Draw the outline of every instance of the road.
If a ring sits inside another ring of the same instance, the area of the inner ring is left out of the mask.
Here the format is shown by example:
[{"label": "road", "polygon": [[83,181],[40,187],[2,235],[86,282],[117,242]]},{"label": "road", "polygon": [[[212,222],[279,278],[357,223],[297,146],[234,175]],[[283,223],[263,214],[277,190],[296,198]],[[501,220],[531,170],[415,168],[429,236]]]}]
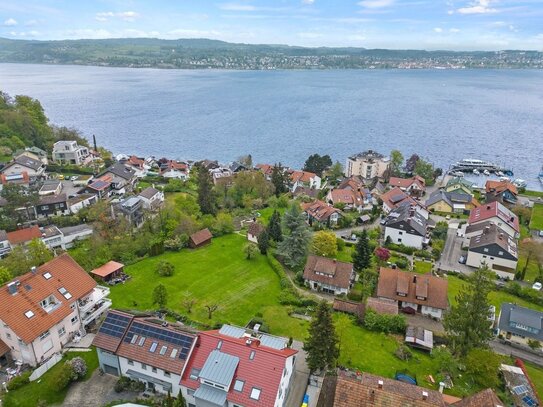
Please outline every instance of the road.
[{"label": "road", "polygon": [[530,352],[503,344],[498,340],[496,339],[490,342],[490,347],[497,353],[508,356],[519,358],[537,365],[543,367],[543,356],[538,356]]},{"label": "road", "polygon": [[462,250],[461,250],[463,238],[458,236],[457,235],[458,227],[457,229],[458,223],[451,223],[450,222],[444,249],[440,260],[438,263],[438,268],[442,270],[460,272],[466,274],[472,274],[472,268],[458,262],[459,259],[462,254]]}]

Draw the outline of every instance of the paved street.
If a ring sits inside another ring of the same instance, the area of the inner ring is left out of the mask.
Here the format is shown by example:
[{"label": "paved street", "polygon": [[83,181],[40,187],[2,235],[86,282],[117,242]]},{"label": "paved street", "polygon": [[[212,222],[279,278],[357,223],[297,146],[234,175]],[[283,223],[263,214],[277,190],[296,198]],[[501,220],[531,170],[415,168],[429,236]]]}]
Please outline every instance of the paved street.
[{"label": "paved street", "polygon": [[467,274],[471,274],[472,269],[464,264],[460,264],[458,261],[462,253],[461,247],[463,238],[457,236],[457,223],[451,223],[448,230],[446,243],[440,260],[437,265],[439,269],[449,271],[455,271]]},{"label": "paved street", "polygon": [[497,353],[522,359],[529,362],[533,363],[539,366],[543,366],[543,356],[537,356],[530,352],[503,344],[498,340],[496,339],[490,342],[491,348]]}]

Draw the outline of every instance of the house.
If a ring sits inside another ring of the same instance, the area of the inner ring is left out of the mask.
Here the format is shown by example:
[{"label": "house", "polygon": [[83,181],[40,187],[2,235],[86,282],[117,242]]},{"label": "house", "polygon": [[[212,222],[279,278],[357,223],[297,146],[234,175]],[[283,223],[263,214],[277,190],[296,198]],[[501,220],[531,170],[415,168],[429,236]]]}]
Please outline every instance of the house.
[{"label": "house", "polygon": [[77,141],[65,140],[55,142],[53,147],[52,156],[53,161],[61,164],[82,165],[87,164],[91,159],[88,147],[78,145]]},{"label": "house", "polygon": [[29,243],[35,239],[41,239],[42,233],[39,227],[36,225],[31,227],[21,229],[7,233],[7,238],[9,242],[11,247],[19,245],[25,245]]},{"label": "house", "polygon": [[476,208],[481,205],[472,195],[456,192],[447,192],[443,190],[437,190],[433,192],[425,203],[426,208],[430,211],[449,213],[466,213],[472,209]]},{"label": "house", "polygon": [[144,208],[150,210],[156,210],[163,206],[164,200],[164,192],[153,187],[148,187],[142,191],[138,196],[142,200]]},{"label": "house", "polygon": [[537,393],[533,386],[532,382],[522,367],[501,364],[499,370],[512,399],[514,406],[525,407],[536,407],[541,405],[539,401]]},{"label": "house", "polygon": [[313,199],[317,199],[319,194],[319,190],[302,186],[299,186],[294,190],[293,195],[295,198],[302,197],[307,197]]},{"label": "house", "polygon": [[408,326],[405,333],[404,343],[412,347],[428,351],[431,351],[433,348],[433,332],[422,327]]},{"label": "house", "polygon": [[144,207],[143,202],[140,198],[135,196],[132,196],[122,200],[116,207],[117,211],[120,215],[124,216],[127,221],[134,227],[138,228],[143,225],[144,219]]},{"label": "house", "polygon": [[218,161],[214,160],[205,159],[203,160],[196,163],[196,164],[200,165],[203,168],[208,171],[217,168],[219,168],[220,165],[219,165]]},{"label": "house", "polygon": [[445,187],[445,192],[453,192],[462,193],[470,195],[473,195],[473,183],[462,177],[456,177],[449,179]]},{"label": "house", "polygon": [[329,376],[324,379],[317,406],[322,407],[431,407],[504,407],[505,405],[496,395],[493,390],[489,389],[484,390],[463,399],[444,394],[439,391],[392,379],[378,376],[364,372],[363,373],[346,370],[338,370],[337,376]]},{"label": "house", "polygon": [[188,178],[189,173],[189,169],[187,163],[177,161],[173,160],[163,159],[159,161],[159,167],[160,171],[159,173],[161,177],[167,178],[171,178],[185,180]]},{"label": "house", "polygon": [[40,196],[53,195],[58,195],[61,193],[63,186],[61,182],[57,180],[52,180],[48,181],[45,181],[38,192],[39,197]]},{"label": "house", "polygon": [[320,190],[322,181],[319,176],[311,172],[305,171],[292,170],[288,170],[287,172],[289,180],[291,192],[294,192],[297,188],[301,186],[315,189]]},{"label": "house", "polygon": [[82,193],[68,199],[68,206],[71,213],[74,214],[78,213],[82,209],[95,203],[98,202],[99,195],[87,193]]},{"label": "house", "polygon": [[67,197],[65,193],[62,193],[58,195],[51,195],[41,196],[38,202],[35,206],[36,216],[40,218],[52,216],[59,216],[66,215],[70,214]]},{"label": "house", "polygon": [[350,291],[356,280],[356,275],[354,271],[352,263],[343,262],[319,256],[309,255],[304,270],[303,277],[305,282],[312,290],[316,290],[335,295],[346,294]]},{"label": "house", "polygon": [[392,243],[405,245],[406,246],[421,249],[429,243],[428,220],[422,216],[410,202],[403,202],[388,214],[384,221],[384,235],[385,241],[390,239]]},{"label": "house", "polygon": [[196,335],[180,329],[154,317],[146,316],[138,316],[115,310],[109,311],[93,341],[98,355],[99,366],[105,373],[116,376],[124,376],[144,383],[147,390],[164,394],[179,395],[181,378],[187,367],[187,362],[195,347],[197,339]]},{"label": "house", "polygon": [[265,227],[261,224],[255,221],[250,224],[248,230],[247,235],[247,239],[252,242],[258,244],[258,238],[265,229]]},{"label": "house", "polygon": [[375,177],[381,180],[387,178],[390,168],[390,159],[379,153],[372,150],[369,150],[352,156],[347,159],[346,168],[346,177],[356,176],[360,176],[365,180],[373,180]]},{"label": "house", "polygon": [[288,339],[229,325],[224,325],[218,330],[206,331],[198,333],[198,345],[189,357],[186,368],[182,374],[181,387],[188,406],[199,407],[226,406],[261,407],[289,407],[286,403],[294,377],[294,362],[298,351],[288,347]]},{"label": "house", "polygon": [[235,161],[229,165],[229,170],[233,172],[231,173],[235,173],[243,171],[246,171],[250,168],[248,168],[243,164],[239,162]]},{"label": "house", "polygon": [[230,169],[222,167],[209,170],[211,174],[214,185],[219,185],[229,187],[233,184],[234,178],[234,173]]},{"label": "house", "polygon": [[363,188],[355,190],[349,189],[342,189],[336,188],[329,191],[326,197],[327,202],[333,205],[343,205],[345,210],[356,210],[360,212],[364,210],[372,210],[372,196],[370,192],[367,188]]},{"label": "house", "polygon": [[63,233],[60,230],[60,229],[53,225],[50,225],[39,229],[41,230],[41,240],[48,249],[53,250],[59,248],[65,250],[64,239]]},{"label": "house", "polygon": [[82,194],[95,196],[99,199],[105,199],[109,197],[111,193],[112,187],[111,181],[113,177],[107,176],[103,176],[93,181],[80,190],[78,194]]},{"label": "house", "polygon": [[498,332],[506,342],[514,343],[524,345],[528,345],[528,340],[539,342],[540,346],[543,347],[543,312],[537,311],[532,309],[509,303],[502,303],[498,320]]},{"label": "house", "polygon": [[502,278],[513,279],[515,274],[518,260],[518,250],[516,240],[509,235],[494,223],[483,223],[484,227],[480,234],[470,238],[467,255],[466,265],[478,268],[484,263],[492,270]]},{"label": "house", "polygon": [[0,191],[4,185],[20,185],[25,187],[29,187],[30,183],[30,178],[27,172],[23,171],[24,172],[8,175],[4,174],[0,174]]},{"label": "house", "polygon": [[497,201],[503,204],[516,204],[518,200],[518,190],[516,186],[512,183],[508,181],[501,181],[487,180],[485,185],[486,197],[486,203]]},{"label": "house", "polygon": [[483,222],[489,221],[495,224],[512,237],[517,238],[520,236],[520,230],[518,217],[512,212],[499,202],[495,201],[490,203],[482,205],[470,211],[468,222],[469,225],[474,225]]},{"label": "house", "polygon": [[18,150],[14,153],[14,157],[20,156],[21,155],[29,157],[42,162],[43,164],[48,165],[48,163],[47,152],[37,147],[33,146],[34,147],[27,147],[23,150]]},{"label": "house", "polygon": [[7,232],[4,230],[0,230],[0,258],[2,258],[6,256],[11,250],[11,246],[8,237]]},{"label": "house", "polygon": [[189,247],[195,249],[211,243],[212,237],[213,237],[209,229],[205,228],[193,234],[189,237]]},{"label": "house", "polygon": [[87,327],[91,326],[112,305],[108,297],[109,289],[100,286],[67,254],[63,254],[50,261],[9,282],[0,288],[0,340],[9,346],[12,359],[34,367],[61,350],[76,332],[85,336]]},{"label": "house", "polygon": [[425,179],[417,175],[410,178],[404,179],[406,178],[391,177],[389,180],[389,186],[392,188],[396,187],[407,193],[412,196],[416,196],[419,197],[424,195],[426,187]]},{"label": "house", "polygon": [[75,244],[78,241],[87,239],[91,237],[93,233],[93,228],[85,223],[80,225],[72,226],[60,228],[60,232],[62,233],[63,237],[63,244],[66,249],[72,248]]},{"label": "house", "polygon": [[124,271],[124,264],[114,261],[110,261],[97,268],[90,271],[90,273],[98,279],[106,283],[107,283],[114,279],[120,278]]},{"label": "house", "polygon": [[101,177],[106,176],[108,181],[111,183],[111,187],[115,193],[121,195],[128,192],[131,192],[135,183],[137,179],[135,173],[133,169],[121,163],[115,163],[104,171],[100,176]]},{"label": "house", "polygon": [[22,156],[17,157],[12,161],[2,168],[1,173],[7,177],[19,175],[26,173],[28,177],[32,180],[43,177],[45,172],[46,166],[39,160],[28,157],[24,155],[20,155]]},{"label": "house", "polygon": [[255,168],[263,173],[266,179],[266,180],[271,181],[272,173],[273,175],[273,170],[274,166],[269,164],[257,164],[255,167]]},{"label": "house", "polygon": [[134,170],[134,173],[137,178],[142,178],[146,176],[148,172],[151,167],[147,164],[144,158],[135,156],[136,155],[131,155],[125,162],[124,160],[124,165],[128,166]]},{"label": "house", "polygon": [[406,193],[399,188],[396,187],[388,191],[380,196],[382,203],[383,213],[387,214],[397,207],[403,202],[409,202],[414,205],[419,204],[415,200]]},{"label": "house", "polygon": [[337,226],[339,220],[342,216],[341,211],[333,206],[328,205],[324,202],[318,200],[310,203],[302,203],[301,206],[302,210],[305,215],[310,226],[317,225],[324,227],[330,227]]},{"label": "house", "polygon": [[397,301],[389,299],[383,298],[368,297],[366,301],[366,308],[367,310],[371,309],[378,314],[385,315],[398,315],[399,311],[398,310],[398,306]]},{"label": "house", "polygon": [[396,301],[401,311],[409,312],[406,308],[426,316],[438,319],[442,319],[444,312],[448,307],[447,289],[448,285],[447,280],[428,274],[424,275],[392,269],[380,267],[379,278],[377,290],[377,298],[384,298]]}]

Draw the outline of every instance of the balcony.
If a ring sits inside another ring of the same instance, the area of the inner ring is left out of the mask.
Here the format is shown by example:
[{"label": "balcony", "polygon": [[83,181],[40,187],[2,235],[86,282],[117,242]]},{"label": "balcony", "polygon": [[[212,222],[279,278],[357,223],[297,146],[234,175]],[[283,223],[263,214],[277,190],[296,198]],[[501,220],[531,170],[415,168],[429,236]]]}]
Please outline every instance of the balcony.
[{"label": "balcony", "polygon": [[97,303],[83,316],[82,321],[83,326],[87,326],[100,316],[100,315],[106,311],[110,308],[112,304],[111,300],[107,299],[103,299]]},{"label": "balcony", "polygon": [[93,291],[90,295],[78,301],[78,305],[81,313],[84,314],[94,307],[96,304],[109,295],[110,291],[109,287],[100,286],[96,286]]}]

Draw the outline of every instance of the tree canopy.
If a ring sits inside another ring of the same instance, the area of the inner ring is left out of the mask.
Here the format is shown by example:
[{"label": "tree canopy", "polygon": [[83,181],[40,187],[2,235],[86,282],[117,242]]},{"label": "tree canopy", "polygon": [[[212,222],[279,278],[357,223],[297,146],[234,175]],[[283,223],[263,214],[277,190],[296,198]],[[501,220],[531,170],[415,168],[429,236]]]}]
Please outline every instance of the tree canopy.
[{"label": "tree canopy", "polygon": [[332,166],[332,161],[329,155],[325,155],[321,156],[318,154],[311,154],[305,162],[303,170],[317,174],[318,176],[322,176],[323,171]]},{"label": "tree canopy", "polygon": [[311,238],[309,230],[298,204],[294,203],[287,211],[283,217],[284,230],[287,232],[278,247],[278,253],[283,257],[285,262],[289,267],[296,268],[301,267],[307,255],[309,244]]},{"label": "tree canopy", "polygon": [[321,301],[317,307],[309,328],[309,334],[304,344],[304,349],[307,353],[307,361],[309,369],[313,371],[320,369],[334,368],[337,360],[339,356],[338,339],[332,317],[332,311],[330,306],[325,301]]}]

